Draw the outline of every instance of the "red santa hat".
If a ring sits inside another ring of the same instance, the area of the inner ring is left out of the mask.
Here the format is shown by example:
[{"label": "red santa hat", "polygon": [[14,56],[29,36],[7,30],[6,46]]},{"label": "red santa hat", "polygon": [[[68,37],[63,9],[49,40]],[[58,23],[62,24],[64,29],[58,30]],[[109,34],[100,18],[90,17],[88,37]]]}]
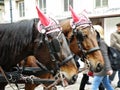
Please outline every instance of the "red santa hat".
[{"label": "red santa hat", "polygon": [[74,11],[71,6],[69,8],[71,12],[73,21],[73,23],[77,25],[78,26],[86,26],[84,27],[89,26],[90,26],[91,22],[89,18],[83,14],[82,14],[78,16]]},{"label": "red santa hat", "polygon": [[39,18],[41,22],[44,26],[48,26],[50,23],[50,19],[49,21],[48,17],[45,16],[40,10],[36,5],[36,7],[38,15]]},{"label": "red santa hat", "polygon": [[73,20],[75,23],[79,21],[80,19],[80,17],[78,15],[77,16],[70,5],[69,8],[71,12]]},{"label": "red santa hat", "polygon": [[[44,26],[46,29],[50,29],[47,31],[47,34],[52,32],[55,31],[60,31],[60,26],[57,25],[59,24],[57,20],[51,18],[46,16],[45,14],[41,12],[39,8],[36,6],[37,11],[38,15],[38,16],[40,20],[38,24],[38,29],[40,32],[43,28]],[[49,26],[50,28],[48,28]],[[51,26],[52,27],[50,27],[50,26]]]}]

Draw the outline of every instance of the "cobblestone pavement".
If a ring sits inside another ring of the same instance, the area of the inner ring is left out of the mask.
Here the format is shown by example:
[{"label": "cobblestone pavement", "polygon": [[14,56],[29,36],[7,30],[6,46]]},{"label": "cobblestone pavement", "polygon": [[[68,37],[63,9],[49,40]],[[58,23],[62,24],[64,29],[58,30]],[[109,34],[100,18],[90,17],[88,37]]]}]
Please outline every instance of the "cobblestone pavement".
[{"label": "cobblestone pavement", "polygon": [[[76,83],[72,85],[70,85],[64,88],[65,87],[57,86],[57,90],[79,90],[79,87],[82,76],[82,73],[80,73]],[[112,85],[115,89],[116,90],[120,90],[120,88],[115,88],[117,84],[118,78],[117,73],[116,75],[113,82],[112,81]],[[91,85],[87,85],[85,88],[85,90],[91,90]],[[6,90],[13,90],[8,84],[5,89]],[[34,90],[43,90],[41,85],[40,85]],[[22,84],[19,85],[20,88],[24,88],[24,85]],[[90,78],[90,82],[92,82],[93,78],[91,76]],[[17,90],[17,89],[13,84],[14,89]],[[19,90],[23,90],[25,89],[21,89]]]}]

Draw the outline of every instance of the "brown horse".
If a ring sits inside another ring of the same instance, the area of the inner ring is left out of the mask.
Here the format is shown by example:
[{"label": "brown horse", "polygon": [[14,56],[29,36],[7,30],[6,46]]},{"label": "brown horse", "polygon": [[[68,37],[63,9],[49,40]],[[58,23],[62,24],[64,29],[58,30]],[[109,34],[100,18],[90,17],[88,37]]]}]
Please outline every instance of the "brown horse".
[{"label": "brown horse", "polygon": [[[78,42],[76,37],[77,36],[73,34],[73,30],[70,25],[70,19],[66,19],[68,20],[62,20],[60,23],[61,27],[62,25],[62,30],[67,39],[68,40],[71,51],[76,55],[80,56],[81,57],[83,53],[81,50],[82,49],[78,46]],[[88,31],[92,31],[90,30],[91,28],[89,27],[87,28],[86,28],[82,31],[85,32],[89,32],[85,34],[88,34],[86,35],[90,37],[86,38],[84,39],[86,39],[82,45],[83,45],[82,48],[84,45],[84,49],[89,51],[90,49],[98,46],[96,36],[97,38],[96,34],[97,36],[96,32],[92,32],[92,33]],[[101,53],[99,50],[95,50],[97,51],[94,51],[88,54],[87,59],[90,60],[91,60],[91,64],[93,65],[93,68],[96,68],[97,66],[96,64],[101,62],[102,61],[103,63],[101,56],[102,58]],[[36,65],[36,61],[34,57],[35,56],[31,56],[27,59],[26,66],[30,65],[32,68],[34,64],[36,66],[38,67],[37,63]],[[25,86],[25,90],[34,90],[34,89],[37,85],[26,84]],[[53,78],[53,76],[49,73],[45,75],[44,76],[44,77],[41,75],[39,76],[40,78],[45,78],[50,79],[48,78]],[[90,46],[88,47],[89,46],[85,44],[89,43]],[[92,70],[96,70],[97,69],[92,69]],[[51,89],[52,88],[48,89],[51,90]],[[89,35],[90,33],[91,35]],[[90,36],[92,35],[92,37]],[[90,40],[92,41],[89,41]]]},{"label": "brown horse", "polygon": [[82,41],[76,38],[78,37],[74,34],[72,27],[70,25],[70,20],[66,20],[64,21],[63,21],[59,24],[61,24],[64,35],[65,35],[70,43],[69,47],[70,47],[71,50],[74,54],[79,56],[84,59],[84,55],[83,57],[84,54],[86,59],[87,59],[87,61],[88,59],[91,65],[90,66],[91,70],[97,72],[101,71],[102,68],[104,64],[103,58],[101,52],[99,48],[96,47],[100,47],[98,45],[97,38],[97,34],[93,29],[92,27],[91,29],[92,26],[82,29],[80,28],[82,27],[77,27],[77,32],[81,31],[80,32],[80,33],[83,32],[81,33],[85,35],[79,39],[83,39],[82,38],[84,39]]},{"label": "brown horse", "polygon": [[[94,29],[91,23],[87,22],[84,23],[77,26],[75,24],[75,28],[74,28],[70,25],[71,21],[70,19],[66,19],[68,20],[64,20],[60,22],[60,24],[62,28],[63,32],[67,39],[69,43],[70,48],[73,53],[79,56],[84,60],[87,60],[85,59],[89,60],[90,64],[90,69],[95,72],[97,72],[101,71],[101,70],[103,67],[104,63],[102,55],[99,47],[98,44],[97,40],[99,39],[99,35]],[[32,87],[28,87],[31,86],[30,84],[29,86],[25,86],[30,89]],[[84,24],[89,24],[86,26],[84,26]],[[27,88],[26,90],[28,90]]]},{"label": "brown horse", "polygon": [[[83,60],[86,59],[89,61],[90,66],[90,70],[95,71],[93,72],[97,72],[101,71],[104,65],[104,62],[103,57],[98,44],[98,41],[100,37],[98,32],[94,29],[92,24],[90,20],[85,14],[81,13],[82,14],[78,16],[73,10],[71,6],[70,9],[72,16],[72,20],[66,20],[60,23],[61,24],[64,35],[67,37],[70,43],[70,47],[71,51],[77,55],[79,55]],[[76,42],[79,45],[75,45]],[[77,40],[72,40],[75,39]],[[75,51],[72,51],[73,50]]]},{"label": "brown horse", "polygon": [[[66,79],[70,84],[73,78],[74,80],[74,76],[75,78],[78,71],[76,70],[78,70],[76,66],[71,52],[69,48],[66,40],[65,37],[61,31],[59,26],[58,23],[55,22],[55,20],[48,18],[49,20],[47,21],[52,21],[52,25],[46,26],[45,25],[42,20],[40,21],[42,25],[44,28],[45,33],[41,32],[39,26],[38,28],[38,24],[39,20],[34,19],[30,20],[24,20],[19,22],[3,24],[0,24],[0,65],[3,69],[4,71],[8,71],[14,66],[26,57],[32,55],[34,55],[39,62],[40,62],[48,68],[48,70],[53,70],[54,74],[61,73]],[[0,90],[4,90],[5,86],[7,83],[0,82]],[[56,31],[51,31],[51,30],[55,30]],[[52,48],[55,47],[57,48]],[[48,22],[47,24],[49,24]],[[54,52],[51,52],[52,51]]]}]

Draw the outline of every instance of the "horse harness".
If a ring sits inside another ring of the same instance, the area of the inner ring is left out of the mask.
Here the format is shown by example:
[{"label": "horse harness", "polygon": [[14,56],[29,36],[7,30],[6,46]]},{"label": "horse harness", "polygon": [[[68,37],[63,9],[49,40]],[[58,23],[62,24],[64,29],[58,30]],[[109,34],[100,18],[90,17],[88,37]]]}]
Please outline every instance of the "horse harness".
[{"label": "horse harness", "polygon": [[[60,71],[60,66],[64,65],[65,64],[70,61],[73,57],[73,54],[72,53],[66,58],[62,61],[57,60],[59,59],[59,56],[56,54],[61,51],[60,50],[61,45],[59,37],[63,37],[64,36],[62,32],[60,31],[57,37],[50,41],[49,40],[46,34],[41,33],[41,39],[36,39],[35,42],[38,42],[38,48],[41,48],[41,44],[44,43],[46,44],[49,50],[51,58],[51,61],[55,63],[55,67],[51,69],[48,68],[38,61],[37,62],[37,63],[39,67],[40,69],[41,67],[40,71],[42,68],[42,71],[48,72],[52,74],[53,75],[54,75],[58,72]],[[2,73],[4,80],[6,80],[8,84],[9,83],[10,84],[11,82],[16,83],[17,81],[18,80],[22,77],[20,76],[24,76],[21,74],[27,71],[28,71],[28,75],[30,70],[30,69],[27,68],[27,70],[25,69],[26,67],[23,67],[22,69],[18,67],[17,70],[17,74],[18,74],[20,75],[16,75],[14,80],[13,76],[16,72],[14,74],[14,71],[12,76],[10,71],[9,75],[8,73],[7,75],[6,72],[1,69],[0,70]],[[28,81],[29,83],[33,82],[33,77],[31,80],[30,78],[32,77],[29,77],[25,79],[26,84]],[[52,83],[56,81],[53,81],[55,80],[49,81],[50,80],[46,81],[51,83],[52,81]],[[11,76],[10,79],[6,76]],[[47,29],[49,30],[53,27],[49,28]],[[37,80],[39,80],[38,77]],[[18,88],[17,84],[16,85]],[[12,87],[11,84],[10,86]],[[57,25],[56,27],[58,27]],[[17,89],[19,90],[19,88]],[[39,73],[39,70],[38,71]]]},{"label": "horse harness", "polygon": [[[96,52],[94,51],[100,50],[100,47],[99,46],[92,48],[87,51],[83,49],[82,44],[83,40],[88,37],[84,34],[83,33],[81,28],[81,30],[77,30],[77,27],[81,24],[78,23],[76,26],[73,22],[72,29],[73,34],[71,36],[69,41],[71,42],[74,36],[76,36],[77,40],[77,42],[79,49],[80,50],[82,54],[81,59],[83,61],[87,60],[86,56],[91,53]],[[97,34],[97,40],[99,43],[100,36],[98,32],[96,31],[92,25],[92,30],[93,28],[94,32],[98,33]],[[86,24],[91,24],[89,23],[84,23]],[[86,28],[86,27],[85,26],[85,28]],[[90,26],[91,26],[91,25],[90,25]]]},{"label": "horse harness", "polygon": [[[43,68],[44,66],[44,70],[46,70],[50,73],[54,75],[58,72],[59,72],[61,66],[65,64],[70,61],[73,57],[73,56],[72,52],[71,55],[70,53],[68,57],[61,61],[59,59],[58,53],[60,53],[61,43],[62,36],[63,37],[65,37],[63,33],[61,32],[63,31],[59,31],[58,35],[54,38],[51,40],[50,41],[48,37],[52,37],[48,34],[46,35],[45,33],[41,33],[41,40],[37,39],[36,41],[40,43],[38,43],[38,48],[41,48],[43,43],[45,43],[47,45],[50,55],[51,59],[52,60],[50,61],[55,63],[55,67],[54,68],[50,68],[43,65],[38,61],[38,63],[37,64],[41,67]],[[51,29],[52,29],[52,27],[50,28],[49,26],[48,31]]]}]

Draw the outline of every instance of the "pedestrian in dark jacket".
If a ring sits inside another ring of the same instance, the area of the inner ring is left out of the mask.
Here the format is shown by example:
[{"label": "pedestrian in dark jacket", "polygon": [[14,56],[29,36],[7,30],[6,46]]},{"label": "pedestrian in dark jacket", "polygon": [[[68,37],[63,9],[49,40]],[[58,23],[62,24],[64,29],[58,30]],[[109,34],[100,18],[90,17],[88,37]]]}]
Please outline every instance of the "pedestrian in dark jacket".
[{"label": "pedestrian in dark jacket", "polygon": [[[120,52],[120,23],[118,23],[117,25],[116,23],[117,29],[117,30],[111,34],[110,42],[110,46],[115,48],[119,50]],[[118,75],[119,81],[118,79],[117,87],[119,87],[120,89],[120,70],[118,70]],[[114,77],[115,77],[116,71],[114,71],[114,72],[110,77],[110,82],[113,81]]]},{"label": "pedestrian in dark jacket", "polygon": [[112,75],[113,71],[111,67],[110,61],[108,55],[108,47],[106,43],[105,44],[104,40],[100,39],[99,43],[102,54],[103,55],[105,64],[104,67],[101,72],[95,73],[94,72],[94,77],[92,85],[92,90],[97,90],[101,82],[102,82],[102,83],[106,89],[107,90],[114,90],[109,81],[109,79],[108,75]]}]

